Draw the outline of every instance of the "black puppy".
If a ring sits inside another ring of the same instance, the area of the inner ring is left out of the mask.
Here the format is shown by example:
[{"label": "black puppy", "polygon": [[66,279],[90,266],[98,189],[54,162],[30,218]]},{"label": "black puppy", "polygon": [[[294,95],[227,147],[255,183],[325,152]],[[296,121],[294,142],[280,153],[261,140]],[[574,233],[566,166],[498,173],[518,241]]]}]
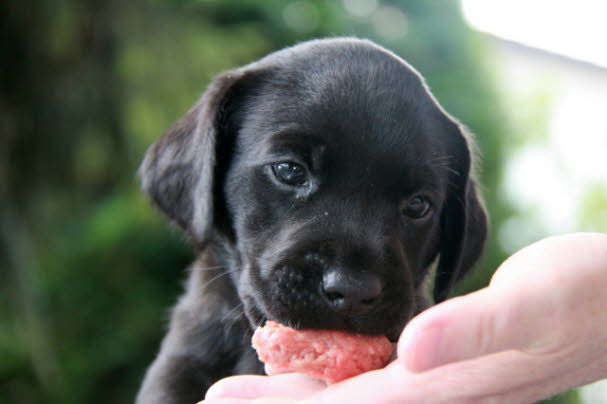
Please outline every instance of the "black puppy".
[{"label": "black puppy", "polygon": [[396,55],[370,42],[356,39],[332,39],[307,42],[272,54],[250,65],[225,73],[214,80],[197,104],[150,148],[141,167],[143,189],[166,215],[187,232],[201,256],[192,268],[186,291],[173,311],[170,328],[155,362],[148,370],[137,403],[196,403],[214,381],[231,374],[264,372],[250,345],[251,331],[268,318],[296,328],[341,329],[356,333],[383,334],[395,341],[409,319],[427,306],[423,288],[436,260],[434,300],[444,300],[454,284],[478,260],[486,235],[487,219],[471,173],[470,139],[430,94],[421,76]]}]

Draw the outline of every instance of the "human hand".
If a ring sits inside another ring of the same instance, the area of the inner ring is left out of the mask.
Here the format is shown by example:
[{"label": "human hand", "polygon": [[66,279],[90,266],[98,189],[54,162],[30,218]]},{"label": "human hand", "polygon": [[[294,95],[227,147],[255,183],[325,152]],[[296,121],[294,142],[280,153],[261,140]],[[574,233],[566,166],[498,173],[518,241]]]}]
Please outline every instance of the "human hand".
[{"label": "human hand", "polygon": [[465,403],[531,403],[574,387],[607,377],[607,234],[573,234],[545,239],[521,250],[502,264],[485,289],[444,302],[422,313],[409,323],[399,341],[397,359],[385,368],[364,374],[328,387],[303,375],[243,376],[224,379],[212,387],[207,394],[206,404],[267,403],[279,404],[294,403],[415,403],[426,402],[438,404]]}]

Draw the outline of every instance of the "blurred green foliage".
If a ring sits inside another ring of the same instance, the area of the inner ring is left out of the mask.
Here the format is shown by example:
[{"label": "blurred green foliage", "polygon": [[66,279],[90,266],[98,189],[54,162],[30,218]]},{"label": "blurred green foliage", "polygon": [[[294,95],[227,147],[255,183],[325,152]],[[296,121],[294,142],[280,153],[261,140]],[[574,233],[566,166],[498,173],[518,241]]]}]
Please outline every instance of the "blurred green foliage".
[{"label": "blurred green foliage", "polygon": [[[126,403],[132,401],[147,365],[152,361],[165,328],[168,307],[177,299],[185,268],[193,258],[186,242],[155,213],[139,193],[135,172],[146,147],[193,104],[213,75],[222,70],[247,63],[271,51],[312,37],[352,35],[371,38],[400,54],[425,75],[432,90],[444,106],[476,134],[483,156],[481,178],[495,233],[510,210],[499,188],[502,172],[506,117],[493,87],[481,40],[465,27],[456,2],[403,0],[379,1],[381,21],[356,5],[365,2],[216,0],[142,1],[44,0],[36,3],[11,0],[0,5],[1,80],[0,85],[0,239],[0,403]],[[481,287],[505,255],[493,236],[480,269],[462,286],[462,292]],[[598,199],[589,194],[589,206]]]}]

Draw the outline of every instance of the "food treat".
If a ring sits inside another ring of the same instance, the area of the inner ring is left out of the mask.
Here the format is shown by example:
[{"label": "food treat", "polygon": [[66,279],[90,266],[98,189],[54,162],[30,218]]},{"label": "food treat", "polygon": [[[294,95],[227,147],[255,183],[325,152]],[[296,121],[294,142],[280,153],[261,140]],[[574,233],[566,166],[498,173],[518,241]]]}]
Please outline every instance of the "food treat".
[{"label": "food treat", "polygon": [[273,374],[292,372],[299,372],[333,383],[349,378],[368,371],[384,367],[389,361],[392,351],[392,345],[385,336],[375,336],[355,334],[333,330],[297,330],[272,321],[267,321],[265,326],[257,328],[252,338],[252,345],[256,350],[260,360],[266,364],[266,369]]}]

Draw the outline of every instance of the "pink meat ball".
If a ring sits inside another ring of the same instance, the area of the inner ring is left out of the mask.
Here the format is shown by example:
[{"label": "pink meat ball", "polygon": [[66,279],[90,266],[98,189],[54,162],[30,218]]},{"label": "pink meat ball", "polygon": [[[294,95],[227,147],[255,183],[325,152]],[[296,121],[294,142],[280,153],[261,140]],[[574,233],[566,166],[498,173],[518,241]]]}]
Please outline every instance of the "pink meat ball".
[{"label": "pink meat ball", "polygon": [[265,326],[257,328],[252,338],[252,345],[256,350],[260,360],[268,365],[274,373],[301,372],[332,384],[368,371],[384,367],[389,361],[392,351],[392,345],[385,336],[375,336],[352,334],[341,331],[327,330],[296,330],[272,321],[267,321]]}]

